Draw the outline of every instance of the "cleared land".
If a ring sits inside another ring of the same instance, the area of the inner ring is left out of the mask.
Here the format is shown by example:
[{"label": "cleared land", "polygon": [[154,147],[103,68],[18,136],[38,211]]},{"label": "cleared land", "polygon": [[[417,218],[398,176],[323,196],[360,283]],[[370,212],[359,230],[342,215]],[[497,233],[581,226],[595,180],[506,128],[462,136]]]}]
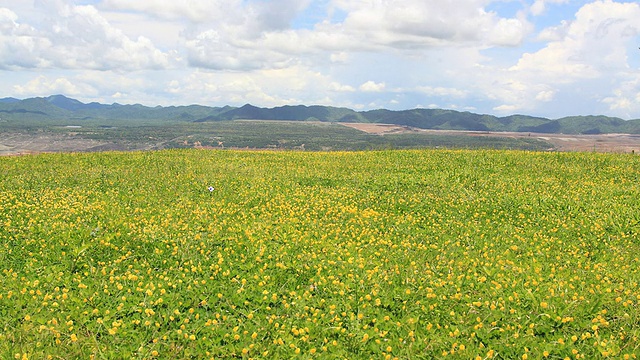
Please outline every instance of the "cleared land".
[{"label": "cleared land", "polygon": [[126,150],[123,148],[112,146],[107,142],[90,139],[81,138],[74,135],[45,133],[37,134],[13,133],[0,133],[0,155],[18,155],[48,152],[84,152],[110,150]]},{"label": "cleared land", "polygon": [[636,153],[640,152],[640,135],[630,134],[607,134],[585,135],[556,134],[548,133],[472,131],[440,130],[430,130],[390,124],[343,123],[343,125],[371,134],[383,135],[388,134],[425,133],[439,135],[460,135],[478,137],[502,137],[518,139],[529,138],[537,139],[548,142],[554,146],[555,150],[562,151],[586,151],[605,152]]},{"label": "cleared land", "polygon": [[254,120],[216,121],[200,123],[186,122],[131,121],[127,122],[83,122],[81,126],[62,123],[5,129],[0,130],[0,154],[9,155],[49,152],[90,152],[112,150],[156,150],[170,148],[217,148],[299,150],[309,150],[318,151],[429,148],[510,149],[545,151],[554,148],[549,142],[534,138],[519,138],[507,137],[497,133],[493,136],[470,136],[463,132],[429,132],[400,127],[395,128],[382,125],[375,129],[385,129],[385,136],[379,136],[374,132],[367,132],[335,122]]},{"label": "cleared land", "polygon": [[314,122],[313,121],[237,120],[201,123],[119,123],[115,126],[88,123],[83,126],[72,126],[56,125],[33,129],[18,129],[0,131],[0,155],[13,155],[56,152],[78,152],[152,150],[171,148],[235,148],[297,150],[323,150],[328,151],[345,150],[396,149],[421,148],[482,148],[572,152],[571,151],[593,152],[640,153],[640,135],[622,134],[575,135],[544,133],[437,130],[430,130],[390,124]]}]

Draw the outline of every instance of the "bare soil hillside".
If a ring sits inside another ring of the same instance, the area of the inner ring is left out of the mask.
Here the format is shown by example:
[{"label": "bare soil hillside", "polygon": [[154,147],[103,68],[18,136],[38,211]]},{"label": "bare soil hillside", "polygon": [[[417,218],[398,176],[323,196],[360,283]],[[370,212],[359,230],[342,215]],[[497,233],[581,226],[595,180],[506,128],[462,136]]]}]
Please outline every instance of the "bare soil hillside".
[{"label": "bare soil hillside", "polygon": [[[83,138],[72,134],[55,134],[43,132],[34,134],[32,133],[0,133],[0,155],[19,155],[48,152],[83,152],[104,151],[127,150],[136,150],[136,147],[133,148],[112,142],[101,141]],[[144,147],[139,148],[144,150]]]},{"label": "bare soil hillside", "polygon": [[446,135],[450,134],[472,136],[499,137],[522,138],[536,138],[547,142],[553,145],[555,150],[560,151],[593,151],[597,152],[640,153],[640,135],[630,134],[608,134],[586,135],[551,134],[543,133],[509,132],[467,131],[443,130],[431,130],[388,124],[343,123],[343,125],[372,134],[384,135],[387,134],[399,134],[413,132],[430,133],[436,135]]}]

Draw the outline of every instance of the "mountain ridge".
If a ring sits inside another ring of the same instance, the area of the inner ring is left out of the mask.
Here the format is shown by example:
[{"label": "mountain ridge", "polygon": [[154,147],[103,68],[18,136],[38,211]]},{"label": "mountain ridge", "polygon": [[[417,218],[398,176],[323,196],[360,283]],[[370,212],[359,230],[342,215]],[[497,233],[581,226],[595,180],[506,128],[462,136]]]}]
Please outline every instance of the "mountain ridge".
[{"label": "mountain ridge", "polygon": [[424,129],[511,132],[562,133],[571,134],[595,134],[618,133],[640,134],[640,119],[627,120],[601,115],[571,116],[555,119],[517,114],[502,117],[447,109],[431,109],[419,108],[404,110],[379,109],[363,111],[357,111],[349,108],[317,105],[288,105],[270,108],[259,107],[249,104],[238,107],[229,106],[213,107],[200,105],[162,106],[150,107],[138,104],[130,105],[123,105],[116,103],[109,105],[96,102],[86,103],[61,95],[54,95],[47,97],[36,97],[22,100],[10,97],[0,99],[0,115],[19,122],[21,117],[32,116],[42,121],[71,119],[130,120],[154,120],[200,122],[247,120],[271,120],[378,123],[401,125]]}]

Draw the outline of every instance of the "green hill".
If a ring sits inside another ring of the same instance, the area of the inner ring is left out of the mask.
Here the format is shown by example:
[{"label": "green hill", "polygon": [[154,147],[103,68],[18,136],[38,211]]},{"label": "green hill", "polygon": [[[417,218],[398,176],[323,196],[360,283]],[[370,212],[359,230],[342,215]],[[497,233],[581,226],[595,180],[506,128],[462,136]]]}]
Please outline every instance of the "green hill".
[{"label": "green hill", "polygon": [[626,121],[620,118],[601,116],[575,116],[553,119],[523,115],[512,115],[504,117],[443,109],[415,109],[396,111],[384,109],[365,111],[357,111],[346,108],[316,105],[312,106],[303,105],[262,108],[247,104],[241,107],[212,107],[197,105],[182,106],[150,107],[138,104],[133,105],[86,103],[60,95],[54,95],[46,98],[33,98],[21,100],[10,98],[0,99],[0,116],[3,120],[3,127],[9,128],[21,125],[44,123],[67,123],[71,120],[76,121],[135,121],[144,120],[150,124],[166,121],[193,122],[228,121],[248,119],[259,120],[315,121],[328,122],[355,122],[395,124],[425,129],[481,131],[505,131],[576,134],[640,133],[640,119]]}]

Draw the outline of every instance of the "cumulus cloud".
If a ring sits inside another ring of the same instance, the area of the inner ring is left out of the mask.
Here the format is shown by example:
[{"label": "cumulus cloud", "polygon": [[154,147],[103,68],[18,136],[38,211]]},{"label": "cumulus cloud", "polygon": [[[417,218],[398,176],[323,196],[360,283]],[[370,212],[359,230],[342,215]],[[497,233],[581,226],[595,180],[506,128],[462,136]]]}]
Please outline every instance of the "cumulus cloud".
[{"label": "cumulus cloud", "polygon": [[[464,44],[476,46],[517,46],[533,28],[524,17],[504,18],[484,9],[490,0],[431,1],[413,0],[394,0],[381,2],[376,0],[327,0],[324,13],[317,14],[315,26],[303,29],[293,28],[292,23],[310,6],[311,0],[191,0],[188,5],[164,0],[131,1],[121,0],[104,0],[98,8],[108,11],[143,13],[168,21],[184,23],[182,50],[189,64],[194,67],[218,70],[245,71],[292,66],[304,61],[323,62],[345,62],[350,53],[364,51],[374,52],[396,50],[412,53],[426,49]],[[335,13],[344,13],[344,18],[334,18]]]},{"label": "cumulus cloud", "polygon": [[[479,46],[515,46],[521,43],[526,35],[532,31],[532,27],[522,15],[515,18],[501,18],[496,13],[484,11],[485,0],[462,0],[455,2],[445,1],[397,0],[381,2],[372,0],[358,1],[332,0],[325,16],[310,29],[296,29],[291,27],[291,23],[308,5],[309,1],[278,0],[267,3],[252,1],[240,4],[236,1],[229,1],[225,5],[232,9],[228,19],[200,24],[196,30],[185,33],[188,58],[193,66],[215,69],[257,69],[282,66],[283,62],[294,62],[304,57],[320,55],[333,61],[341,61],[348,53],[363,51],[375,52],[393,50],[405,51],[411,53],[422,50],[463,44]],[[345,18],[335,22],[331,15],[335,10],[347,14]]]},{"label": "cumulus cloud", "polygon": [[252,2],[222,1],[217,11],[227,14],[223,17],[214,22],[209,19],[196,27],[191,28],[184,32],[186,53],[190,66],[220,70],[245,70],[275,68],[280,68],[294,63],[297,57],[309,44],[296,32],[290,30],[291,23],[296,16],[307,7],[310,1],[286,0],[275,0],[268,2],[256,1]]},{"label": "cumulus cloud", "polygon": [[601,99],[602,103],[608,106],[609,109],[616,112],[622,116],[626,117],[630,117],[636,114],[640,111],[640,71],[633,74],[629,73],[626,79],[621,81],[608,95]]},{"label": "cumulus cloud", "polygon": [[131,11],[149,14],[162,19],[171,20],[185,20],[190,23],[203,24],[222,24],[228,27],[232,27],[236,30],[242,30],[243,35],[251,34],[255,35],[265,31],[271,31],[289,28],[290,23],[297,14],[308,6],[311,0],[282,0],[260,1],[226,0],[190,0],[187,5],[183,2],[160,0],[133,1],[127,0],[106,0],[101,3],[101,8],[109,10]]},{"label": "cumulus cloud", "polygon": [[547,4],[559,4],[566,3],[570,0],[537,0],[530,6],[530,11],[534,16],[538,16],[542,14],[546,11],[547,7]]},{"label": "cumulus cloud", "polygon": [[538,93],[535,97],[536,100],[544,102],[548,102],[552,100],[554,98],[556,91],[552,90],[545,90],[538,92]]},{"label": "cumulus cloud", "polygon": [[515,65],[506,71],[492,72],[493,76],[498,79],[503,79],[500,84],[493,83],[492,89],[487,90],[496,98],[502,101],[507,105],[497,107],[496,110],[533,109],[540,103],[548,103],[569,92],[576,98],[580,92],[588,94],[602,104],[608,104],[610,110],[628,109],[633,107],[640,108],[633,100],[638,90],[632,86],[620,86],[612,89],[610,84],[619,82],[625,84],[625,78],[634,79],[640,77],[640,70],[632,68],[629,63],[629,51],[638,52],[635,40],[640,32],[640,3],[619,3],[608,0],[601,0],[582,6],[575,15],[575,19],[562,22],[558,25],[542,30],[538,38],[547,42],[546,46],[537,51],[523,54]]},{"label": "cumulus cloud", "polygon": [[493,108],[493,110],[498,112],[507,114],[515,112],[521,109],[520,108],[520,107],[515,105],[511,105],[503,104]]},{"label": "cumulus cloud", "polygon": [[566,37],[569,30],[570,22],[563,20],[560,24],[556,26],[552,26],[544,29],[538,34],[537,39],[538,41],[545,42],[560,41]]},{"label": "cumulus cloud", "polygon": [[337,82],[331,82],[329,86],[329,90],[337,92],[354,92],[357,90],[352,86],[348,85],[344,85]]},{"label": "cumulus cloud", "polygon": [[0,8],[0,30],[4,32],[8,32],[14,29],[17,25],[18,16],[14,12],[7,8]]},{"label": "cumulus cloud", "polygon": [[224,20],[233,21],[242,18],[242,0],[190,0],[187,5],[184,2],[161,0],[129,1],[131,0],[104,0],[100,7],[109,10],[131,11],[149,14],[162,19],[178,20],[186,18],[187,20],[198,23],[203,22],[214,22]]},{"label": "cumulus cloud", "polygon": [[77,83],[65,77],[50,78],[46,76],[39,76],[23,85],[18,85],[14,86],[14,92],[20,96],[47,96],[53,94],[66,94],[70,96],[94,96],[98,94],[97,89],[87,84],[79,82]]},{"label": "cumulus cloud", "polygon": [[429,96],[440,96],[447,97],[462,98],[468,95],[468,91],[458,89],[454,88],[436,87],[428,86],[418,86],[415,90],[419,92],[425,94]]},{"label": "cumulus cloud", "polygon": [[300,65],[279,69],[262,69],[240,74],[232,72],[221,72],[203,69],[191,71],[180,78],[167,81],[164,86],[166,92],[185,101],[207,104],[212,103],[219,103],[239,106],[248,103],[261,106],[275,106],[301,104],[316,104],[342,106],[352,105],[344,102],[338,97],[329,97],[328,94],[352,93],[356,90],[348,85],[342,84],[319,72]]},{"label": "cumulus cloud", "polygon": [[525,54],[513,69],[515,71],[534,71],[550,80],[561,81],[567,81],[574,78],[591,78],[601,76],[613,68],[628,68],[627,53],[630,48],[629,44],[640,32],[640,5],[636,3],[614,3],[610,1],[596,1],[581,8],[576,15],[576,19],[568,25],[562,37],[550,42],[546,47],[534,53]]},{"label": "cumulus cloud", "polygon": [[37,27],[20,22],[19,17],[9,9],[0,9],[0,68],[54,68],[116,70],[132,70],[146,68],[167,68],[170,63],[170,56],[155,48],[148,38],[143,37],[133,40],[124,35],[121,31],[111,26],[93,6],[76,6],[57,1],[36,3],[54,15],[41,20]]},{"label": "cumulus cloud", "polygon": [[[513,45],[519,43],[531,29],[523,18],[504,19],[499,17],[494,13],[485,11],[484,6],[489,2],[478,0],[443,1],[395,0],[382,2],[373,0],[356,1],[344,0],[334,0],[335,6],[349,13],[344,22],[344,30],[359,38],[367,38],[369,42],[373,42],[383,46],[389,46],[401,48],[411,46],[441,46],[453,43],[478,43],[494,45]],[[496,34],[508,34],[506,36]]]},{"label": "cumulus cloud", "polygon": [[386,89],[386,85],[383,81],[382,83],[377,83],[373,81],[368,81],[359,86],[359,90],[365,92],[380,92]]}]

